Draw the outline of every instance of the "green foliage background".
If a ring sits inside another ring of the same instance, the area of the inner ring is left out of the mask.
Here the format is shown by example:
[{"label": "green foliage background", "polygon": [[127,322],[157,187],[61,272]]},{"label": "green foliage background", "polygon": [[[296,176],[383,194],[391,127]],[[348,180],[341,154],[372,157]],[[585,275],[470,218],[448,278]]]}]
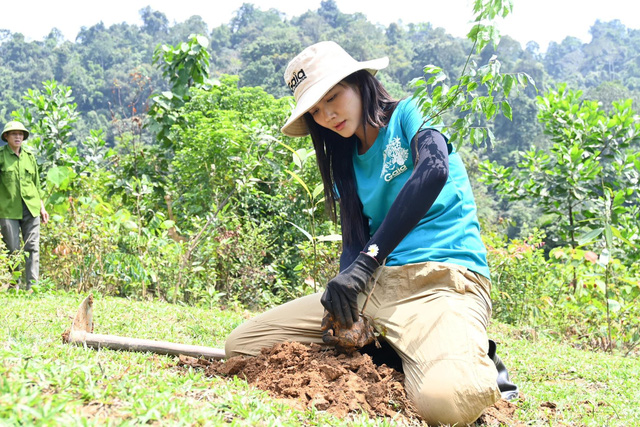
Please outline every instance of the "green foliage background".
[{"label": "green foliage background", "polygon": [[[264,11],[245,3],[229,23],[210,29],[198,15],[170,26],[165,15],[148,7],[140,10],[143,26],[125,24],[84,26],[74,41],[64,40],[55,28],[43,41],[27,41],[22,34],[0,30],[0,118],[23,120],[32,130],[31,144],[38,154],[52,218],[41,239],[43,276],[37,292],[55,288],[83,292],[93,289],[106,294],[213,306],[240,305],[260,309],[319,289],[337,272],[340,243],[335,239],[340,226],[327,221],[310,140],[285,138],[279,131],[293,103],[282,77],[287,62],[304,47],[320,40],[333,39],[359,60],[389,55],[391,65],[378,76],[396,97],[412,96],[417,78],[427,106],[457,86],[478,92],[473,110],[462,102],[443,114],[444,123],[461,123],[475,144],[460,146],[473,184],[493,273],[495,313],[499,320],[574,340],[580,345],[632,352],[640,343],[638,187],[639,163],[637,102],[640,98],[640,30],[626,28],[618,21],[593,23],[591,42],[584,44],[574,37],[550,44],[544,53],[534,42],[524,47],[507,35],[477,51],[470,40],[456,38],[430,23],[381,26],[368,22],[363,14],[343,14],[332,0],[325,0],[318,9],[288,20],[277,10]],[[512,95],[507,103],[493,97],[493,87],[478,87],[471,77],[460,78],[470,59],[485,81],[505,92],[521,83],[522,72],[535,83]],[[21,260],[0,251],[0,276],[3,286],[16,280],[9,267]],[[611,259],[602,258],[605,248]]]}]

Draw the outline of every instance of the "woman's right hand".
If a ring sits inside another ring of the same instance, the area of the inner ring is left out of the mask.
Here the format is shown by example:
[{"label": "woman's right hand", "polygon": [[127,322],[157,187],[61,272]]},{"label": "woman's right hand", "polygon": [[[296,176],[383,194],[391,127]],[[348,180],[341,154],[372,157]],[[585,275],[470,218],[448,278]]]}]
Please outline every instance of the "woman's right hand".
[{"label": "woman's right hand", "polygon": [[364,253],[360,253],[353,263],[333,279],[328,282],[326,289],[321,298],[321,302],[324,307],[341,326],[349,329],[359,318],[359,312],[357,302],[357,295],[364,290],[367,283],[379,265],[378,261],[371,256]]}]

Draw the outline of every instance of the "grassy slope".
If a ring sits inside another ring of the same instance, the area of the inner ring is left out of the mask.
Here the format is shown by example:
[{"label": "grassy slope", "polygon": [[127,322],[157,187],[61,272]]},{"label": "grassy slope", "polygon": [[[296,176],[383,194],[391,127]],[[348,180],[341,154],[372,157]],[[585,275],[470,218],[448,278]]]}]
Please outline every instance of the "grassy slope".
[{"label": "grassy slope", "polygon": [[[60,335],[69,326],[82,297],[75,295],[16,295],[0,294],[0,425],[131,425],[149,423],[163,425],[387,425],[387,421],[356,418],[348,423],[320,413],[297,411],[257,390],[250,389],[244,382],[207,378],[194,371],[186,375],[175,370],[175,358],[148,354],[92,350],[62,344]],[[495,324],[490,331],[499,344],[499,354],[506,362],[526,397],[518,405],[517,419],[531,425],[633,425],[640,422],[640,392],[637,383],[640,373],[639,360],[581,351],[546,340],[532,341],[518,338],[518,330]],[[142,302],[96,296],[94,307],[95,332],[100,333],[221,347],[228,332],[247,315],[238,311],[195,308],[156,302]]]}]

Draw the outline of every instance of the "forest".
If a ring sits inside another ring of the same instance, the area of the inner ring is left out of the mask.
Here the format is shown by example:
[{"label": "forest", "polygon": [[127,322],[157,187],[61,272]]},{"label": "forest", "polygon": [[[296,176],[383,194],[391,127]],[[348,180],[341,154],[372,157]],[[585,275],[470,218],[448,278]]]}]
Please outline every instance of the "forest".
[{"label": "forest", "polygon": [[[3,123],[17,118],[31,130],[30,144],[37,156],[52,222],[41,229],[41,281],[34,292],[90,292],[145,300],[154,299],[196,306],[242,306],[256,311],[316,291],[337,273],[341,248],[339,224],[330,221],[324,206],[322,185],[310,139],[286,137],[279,131],[292,106],[292,96],[282,77],[288,61],[308,44],[334,39],[358,60],[388,56],[391,64],[377,76],[397,99],[416,95],[428,111],[438,111],[463,157],[473,185],[492,274],[495,319],[587,348],[633,354],[640,344],[640,132],[640,29],[628,29],[618,21],[592,23],[590,43],[571,37],[543,48],[532,41],[524,47],[507,35],[488,34],[487,39],[455,38],[433,23],[374,25],[361,14],[341,13],[333,0],[324,0],[318,9],[287,20],[282,12],[245,3],[228,23],[212,29],[198,15],[172,25],[163,13],[147,7],[139,11],[144,25],[120,24],[83,27],[72,42],[64,39],[55,27],[42,41],[27,41],[22,34],[0,29],[0,115]],[[21,263],[21,254],[0,253],[0,284],[18,280],[10,267]]]}]

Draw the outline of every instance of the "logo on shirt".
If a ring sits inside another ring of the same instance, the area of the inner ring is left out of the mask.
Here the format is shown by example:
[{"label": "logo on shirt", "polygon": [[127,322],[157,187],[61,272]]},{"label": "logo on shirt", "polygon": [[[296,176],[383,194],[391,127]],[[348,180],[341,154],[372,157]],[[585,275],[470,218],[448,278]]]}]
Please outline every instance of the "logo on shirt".
[{"label": "logo on shirt", "polygon": [[407,166],[405,164],[409,156],[409,152],[408,149],[402,147],[400,137],[396,137],[391,140],[383,152],[383,166],[380,177],[389,182],[404,172],[408,170]]}]

